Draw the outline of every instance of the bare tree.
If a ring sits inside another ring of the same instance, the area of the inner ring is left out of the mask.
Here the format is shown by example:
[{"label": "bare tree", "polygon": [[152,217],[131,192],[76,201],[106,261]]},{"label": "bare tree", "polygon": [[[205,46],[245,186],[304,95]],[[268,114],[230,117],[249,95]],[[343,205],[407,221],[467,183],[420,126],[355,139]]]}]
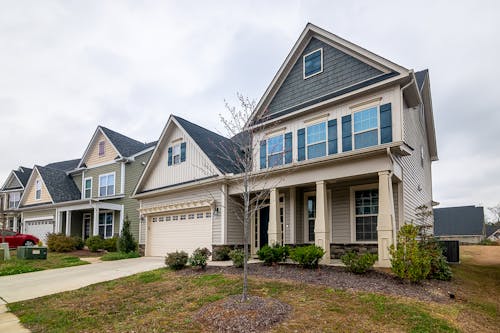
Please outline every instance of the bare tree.
[{"label": "bare tree", "polygon": [[493,223],[500,223],[500,203],[495,206],[491,207],[488,207],[488,209],[493,216]]}]

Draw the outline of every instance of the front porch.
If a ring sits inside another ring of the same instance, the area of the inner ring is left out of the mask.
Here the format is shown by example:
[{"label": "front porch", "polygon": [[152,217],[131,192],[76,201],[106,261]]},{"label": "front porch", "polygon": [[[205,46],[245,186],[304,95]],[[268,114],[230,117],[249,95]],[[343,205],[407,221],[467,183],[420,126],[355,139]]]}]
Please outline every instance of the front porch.
[{"label": "front porch", "polygon": [[254,256],[259,248],[267,244],[287,244],[292,246],[314,244],[325,249],[326,253],[322,261],[323,264],[330,264],[332,259],[338,259],[349,250],[361,253],[370,252],[379,255],[378,266],[386,267],[390,266],[390,261],[388,248],[395,242],[395,233],[399,227],[400,220],[399,215],[402,210],[400,207],[402,186],[400,180],[387,170],[376,173],[342,179],[328,179],[296,186],[278,187],[269,190],[269,197],[261,203],[252,218],[250,239],[251,252]]},{"label": "front porch", "polygon": [[123,226],[124,214],[124,209],[123,205],[100,202],[77,205],[60,208],[56,211],[55,228],[55,233],[63,233],[69,236],[76,236],[80,237],[84,240],[92,236],[99,235],[105,239],[114,237],[120,235]]}]

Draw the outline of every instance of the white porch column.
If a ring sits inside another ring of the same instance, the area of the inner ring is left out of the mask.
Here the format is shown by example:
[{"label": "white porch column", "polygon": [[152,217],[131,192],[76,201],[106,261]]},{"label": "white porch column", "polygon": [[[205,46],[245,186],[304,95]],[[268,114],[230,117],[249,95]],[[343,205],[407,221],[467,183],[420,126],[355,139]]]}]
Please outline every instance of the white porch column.
[{"label": "white porch column", "polygon": [[70,236],[71,234],[71,211],[66,211],[66,236]]},{"label": "white porch column", "polygon": [[280,221],[279,198],[279,192],[276,188],[272,188],[270,192],[270,210],[269,215],[268,238],[268,242],[270,246],[274,244],[281,244],[281,228]]},{"label": "white porch column", "polygon": [[289,209],[290,209],[289,213],[290,221],[285,221],[289,223],[290,236],[290,243],[293,244],[296,242],[296,216],[295,218],[296,212],[296,189],[297,188],[294,187],[290,188]]},{"label": "white porch column", "polygon": [[93,223],[93,231],[92,236],[98,235],[98,230],[99,212],[99,208],[96,206],[94,206]]},{"label": "white porch column", "polygon": [[315,226],[314,230],[315,234],[315,245],[321,247],[325,250],[325,254],[319,263],[324,264],[330,264],[330,226],[328,222],[328,205],[326,185],[325,181],[317,181],[316,184],[316,211]]},{"label": "white porch column", "polygon": [[119,223],[119,235],[120,237],[122,232],[124,220],[124,207],[123,204],[120,210]]},{"label": "white porch column", "polygon": [[18,221],[17,216],[14,216],[13,221],[13,230],[17,232],[18,230]]},{"label": "white porch column", "polygon": [[391,265],[390,261],[389,248],[393,243],[394,232],[393,227],[393,222],[394,218],[393,213],[393,198],[391,195],[391,188],[392,184],[389,171],[383,171],[378,173],[379,177],[379,211],[377,221],[378,243],[378,263],[380,267],[390,267]]}]

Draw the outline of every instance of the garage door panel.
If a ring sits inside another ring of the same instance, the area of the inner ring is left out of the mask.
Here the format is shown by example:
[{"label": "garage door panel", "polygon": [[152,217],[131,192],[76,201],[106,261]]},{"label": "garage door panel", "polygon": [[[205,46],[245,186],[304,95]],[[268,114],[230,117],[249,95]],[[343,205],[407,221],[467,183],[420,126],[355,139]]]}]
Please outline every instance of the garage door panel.
[{"label": "garage door panel", "polygon": [[53,233],[54,231],[54,221],[52,220],[39,220],[35,221],[25,221],[25,234],[29,234],[34,236],[38,238],[45,244],[47,243],[47,234],[49,233]]},{"label": "garage door panel", "polygon": [[182,220],[170,221],[161,220],[161,223],[155,218],[156,222],[150,221],[148,227],[148,234],[147,239],[149,252],[148,254],[152,256],[164,256],[168,253],[178,251],[184,251],[191,255],[196,248],[205,247],[211,250],[211,218],[198,218]]}]

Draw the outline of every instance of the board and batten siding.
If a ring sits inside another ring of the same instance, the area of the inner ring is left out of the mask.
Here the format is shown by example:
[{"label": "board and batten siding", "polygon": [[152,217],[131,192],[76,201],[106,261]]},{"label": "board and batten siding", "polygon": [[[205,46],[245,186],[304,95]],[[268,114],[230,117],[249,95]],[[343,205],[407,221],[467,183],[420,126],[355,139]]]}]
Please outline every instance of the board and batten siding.
[{"label": "board and batten siding", "polygon": [[82,174],[80,173],[78,174],[72,175],[72,178],[76,185],[80,191],[81,193],[82,191]]},{"label": "board and batten siding", "polygon": [[[52,199],[47,189],[43,180],[40,176],[37,170],[35,168],[32,180],[33,181],[28,184],[23,202],[22,204],[25,206],[44,203],[51,203]],[[39,200],[35,200],[36,184],[36,180],[42,180],[41,196]]]},{"label": "board and batten siding", "polygon": [[[105,136],[99,131],[92,143],[85,157],[84,161],[82,161],[88,168],[105,163],[109,163],[114,161],[114,160],[119,154],[113,146]],[[105,141],[104,148],[104,155],[99,157],[99,142]]]},{"label": "board and batten siding", "polygon": [[[416,214],[416,208],[422,205],[427,205],[429,209],[432,209],[432,186],[431,163],[424,124],[423,114],[419,108],[404,108],[404,142],[414,149],[409,156],[395,157],[402,166],[403,174],[403,202],[404,212],[403,216],[404,220],[400,222],[408,223],[410,222],[419,223]],[[421,161],[421,147],[423,147],[424,156],[423,167]],[[428,221],[432,223],[432,216]]]},{"label": "board and batten siding", "polygon": [[[194,201],[207,200],[215,202],[216,207],[222,207],[222,194],[221,187],[217,185],[206,186],[184,191],[176,191],[176,192],[143,199],[141,201],[142,208],[145,208],[163,204],[173,204]],[[221,214],[216,215],[212,213],[212,244],[222,244],[222,232],[221,225],[222,221]],[[206,209],[197,209],[200,210],[211,210],[207,206]]]},{"label": "board and batten siding", "polygon": [[[157,155],[150,166],[150,171],[145,175],[146,179],[138,192],[161,188],[167,186],[203,178],[217,174],[208,158],[203,154],[193,140],[173,122],[172,122],[165,137],[157,151]],[[178,164],[168,166],[168,148],[183,142],[186,142],[186,160]]]},{"label": "board and batten siding", "polygon": [[14,173],[12,172],[7,183],[5,185],[5,189],[10,189],[21,188],[22,186],[22,185],[14,175]]},{"label": "board and batten siding", "polygon": [[[84,178],[92,177],[92,198],[96,198],[99,197],[99,176],[104,174],[115,173],[115,195],[124,194],[119,191],[121,191],[121,163],[114,163],[92,168],[86,169],[84,172]],[[80,185],[81,187],[81,180]]]}]

